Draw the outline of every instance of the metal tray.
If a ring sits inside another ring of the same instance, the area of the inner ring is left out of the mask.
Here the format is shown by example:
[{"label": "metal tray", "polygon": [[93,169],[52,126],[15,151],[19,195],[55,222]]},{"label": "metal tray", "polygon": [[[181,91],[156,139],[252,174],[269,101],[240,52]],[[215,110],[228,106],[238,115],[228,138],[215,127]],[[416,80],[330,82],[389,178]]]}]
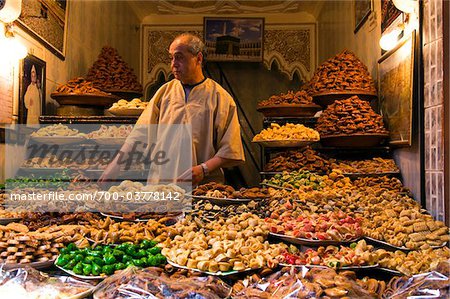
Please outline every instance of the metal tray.
[{"label": "metal tray", "polygon": [[346,91],[330,91],[320,92],[312,95],[314,102],[324,108],[325,108],[329,105],[333,104],[335,100],[341,100],[349,98],[356,95],[362,100],[370,101],[378,99],[376,92],[371,92],[360,90],[348,90]]},{"label": "metal tray", "polygon": [[133,220],[129,220],[125,219],[121,216],[113,215],[102,212],[100,212],[101,215],[105,217],[109,217],[112,219],[123,221],[136,222],[149,222],[147,221],[153,220],[157,221],[163,218],[170,218],[178,221],[179,220],[183,218],[184,218],[184,213],[180,212],[179,214],[173,215],[172,214],[160,217],[148,218],[137,218]]},{"label": "metal tray", "polygon": [[277,238],[292,244],[302,245],[313,246],[321,246],[336,245],[340,245],[349,244],[355,242],[362,238],[359,237],[351,240],[346,241],[324,240],[316,240],[300,238],[297,238],[281,234],[273,233],[270,232],[269,235],[270,236]]},{"label": "metal tray", "polygon": [[106,92],[110,93],[120,98],[131,100],[135,98],[139,98],[143,96],[143,93],[139,91],[129,90],[113,89],[105,90],[101,89],[105,92]]},{"label": "metal tray", "polygon": [[140,116],[145,109],[141,108],[119,108],[113,109],[111,108],[107,111],[116,116]]},{"label": "metal tray", "polygon": [[89,140],[91,140],[100,145],[122,145],[125,143],[126,137],[98,137],[94,138],[89,138]]},{"label": "metal tray", "polygon": [[[412,249],[405,247],[400,247],[396,246],[384,241],[379,240],[366,236],[363,238],[370,242],[379,246],[382,247],[393,250],[410,251],[414,251],[419,249]],[[436,249],[444,247],[446,244],[445,242],[441,244],[443,245],[435,246],[429,246],[433,249]]]},{"label": "metal tray", "polygon": [[318,111],[322,109],[319,105],[313,104],[279,104],[281,105],[262,106],[258,106],[256,110],[261,113],[266,117],[298,117],[296,116],[310,117],[314,116]]},{"label": "metal tray", "polygon": [[28,266],[38,270],[42,269],[46,269],[49,268],[55,263],[56,259],[52,260],[51,260],[43,262],[39,262],[23,263],[25,264],[19,263],[7,263],[3,264],[3,269],[8,270],[13,269],[26,267]]},{"label": "metal tray", "polygon": [[68,144],[79,143],[83,142],[87,139],[86,138],[81,136],[31,136],[31,140],[35,142],[49,144],[57,144],[61,145]]},{"label": "metal tray", "polygon": [[320,140],[262,140],[258,141],[252,141],[253,143],[257,143],[265,147],[285,147],[287,148],[292,147],[304,147],[311,144],[318,142]]},{"label": "metal tray", "polygon": [[51,93],[51,98],[55,99],[60,105],[71,105],[94,106],[98,106],[105,107],[111,105],[119,99],[119,97],[114,95],[89,94],[65,93]]},{"label": "metal tray", "polygon": [[372,269],[379,268],[379,264],[362,266],[347,266],[336,268],[334,268],[322,265],[294,265],[282,263],[278,264],[284,267],[287,266],[299,267],[316,268],[325,268],[323,269],[329,268],[339,270],[349,270],[354,271],[363,270],[367,270]]},{"label": "metal tray", "polygon": [[390,269],[382,267],[377,268],[383,272],[394,275],[400,276],[404,276],[404,274],[397,270]]},{"label": "metal tray", "polygon": [[109,276],[105,275],[97,276],[93,276],[89,275],[90,276],[83,275],[79,275],[74,273],[73,271],[65,269],[55,264],[55,266],[59,269],[70,275],[81,279],[90,280],[102,280]]},{"label": "metal tray", "polygon": [[217,205],[224,204],[238,204],[247,203],[253,200],[262,200],[260,199],[244,199],[238,198],[234,199],[232,198],[220,198],[204,196],[200,196],[192,195],[192,198],[200,200],[206,200],[214,204],[219,204]]},{"label": "metal tray", "polygon": [[272,188],[284,190],[289,191],[294,191],[294,189],[284,187],[268,183],[260,183],[261,186],[272,187]]},{"label": "metal tray", "polygon": [[177,268],[179,268],[193,271],[198,272],[209,275],[216,276],[227,276],[234,275],[250,271],[255,270],[259,270],[257,269],[253,269],[249,268],[241,271],[236,271],[236,270],[225,272],[217,271],[219,272],[211,272],[199,270],[200,269],[188,268],[189,267],[179,265],[167,259],[167,263]]},{"label": "metal tray", "polygon": [[343,173],[343,175],[352,178],[371,177],[375,177],[388,176],[392,177],[394,176],[398,176],[400,175],[400,171],[395,171],[397,172],[388,172],[370,173]]},{"label": "metal tray", "polygon": [[21,218],[0,218],[0,225],[5,225],[9,223],[19,221],[23,219]]}]

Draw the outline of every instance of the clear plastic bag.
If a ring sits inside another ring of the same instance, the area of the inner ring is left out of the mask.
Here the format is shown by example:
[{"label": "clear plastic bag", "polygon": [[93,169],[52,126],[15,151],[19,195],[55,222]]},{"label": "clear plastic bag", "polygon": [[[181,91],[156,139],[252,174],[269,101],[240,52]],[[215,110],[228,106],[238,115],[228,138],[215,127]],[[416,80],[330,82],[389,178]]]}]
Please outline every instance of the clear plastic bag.
[{"label": "clear plastic bag", "polygon": [[0,266],[0,298],[13,298],[17,299],[44,298],[48,299],[52,298],[56,299],[63,298],[82,298],[91,293],[95,286],[89,283],[77,280],[71,277],[65,276],[48,276],[48,275],[30,267],[19,268],[11,270],[3,270],[3,266]]},{"label": "clear plastic bag", "polygon": [[429,298],[441,298],[443,299],[450,298],[450,278],[444,274],[434,271],[432,272],[415,275],[411,277],[401,277],[393,278],[389,284],[389,287],[383,297],[391,299],[401,299],[406,298],[410,299]]},{"label": "clear plastic bag", "polygon": [[176,279],[165,273],[163,269],[151,267],[144,269],[139,269],[135,267],[129,267],[121,272],[109,277],[100,283],[94,294],[94,299],[115,299],[126,298],[139,299],[162,298],[227,298],[231,292],[231,287],[218,278],[211,276],[203,277],[195,276],[191,277],[179,276]]},{"label": "clear plastic bag", "polygon": [[233,294],[232,298],[239,298],[243,299],[250,298],[278,298],[282,299],[295,298],[317,298],[321,297],[336,298],[344,297],[349,298],[376,298],[376,295],[370,293],[357,284],[354,276],[354,272],[348,271],[344,271],[338,274],[335,270],[331,269],[314,268],[310,269],[303,267],[293,267],[288,270],[282,270],[262,279],[255,283],[252,283],[246,286],[244,281],[244,288]]}]

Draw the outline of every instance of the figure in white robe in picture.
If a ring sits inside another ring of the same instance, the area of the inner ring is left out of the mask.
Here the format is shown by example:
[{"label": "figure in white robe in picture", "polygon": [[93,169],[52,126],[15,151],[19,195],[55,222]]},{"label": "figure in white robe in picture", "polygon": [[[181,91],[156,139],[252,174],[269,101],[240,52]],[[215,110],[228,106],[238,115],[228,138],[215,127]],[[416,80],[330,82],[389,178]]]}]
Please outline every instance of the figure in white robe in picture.
[{"label": "figure in white robe in picture", "polygon": [[27,118],[26,125],[33,124],[39,124],[39,118],[41,111],[40,107],[42,98],[41,92],[38,86],[36,69],[34,64],[31,69],[31,82],[28,86],[24,96],[24,103],[27,110]]}]

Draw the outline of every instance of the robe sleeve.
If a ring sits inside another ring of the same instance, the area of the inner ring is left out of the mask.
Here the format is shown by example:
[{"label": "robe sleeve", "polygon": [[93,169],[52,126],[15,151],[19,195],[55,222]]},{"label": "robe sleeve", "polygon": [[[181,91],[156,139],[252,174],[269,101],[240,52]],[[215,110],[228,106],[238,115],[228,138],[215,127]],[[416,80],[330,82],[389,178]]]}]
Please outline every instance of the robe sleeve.
[{"label": "robe sleeve", "polygon": [[227,159],[234,160],[222,166],[225,167],[231,167],[243,163],[245,160],[245,156],[242,143],[239,120],[238,121],[237,109],[236,105],[230,95],[224,90],[223,90],[216,95],[219,97],[218,102],[219,107],[218,107],[216,119],[214,120],[217,139],[215,142],[216,152],[215,156]]}]

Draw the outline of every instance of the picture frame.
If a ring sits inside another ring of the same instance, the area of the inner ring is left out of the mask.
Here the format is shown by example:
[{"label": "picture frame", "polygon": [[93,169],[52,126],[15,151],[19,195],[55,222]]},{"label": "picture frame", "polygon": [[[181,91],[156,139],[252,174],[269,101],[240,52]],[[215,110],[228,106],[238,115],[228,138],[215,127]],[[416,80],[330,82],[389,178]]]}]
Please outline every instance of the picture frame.
[{"label": "picture frame", "polygon": [[389,27],[402,13],[401,11],[397,9],[392,1],[393,0],[381,0],[381,33],[385,32]]},{"label": "picture frame", "polygon": [[385,123],[389,130],[390,139],[389,144],[395,146],[411,146],[412,132],[412,117],[414,90],[415,64],[415,30],[411,35],[404,38],[400,42],[396,47],[383,55],[378,62],[378,83],[380,107]]},{"label": "picture frame", "polygon": [[39,115],[45,115],[45,109],[46,99],[45,95],[46,85],[46,62],[30,54],[23,59],[20,65],[19,92],[19,102],[18,109],[19,107],[18,123],[21,124],[34,125],[39,124]]},{"label": "picture frame", "polygon": [[264,28],[264,18],[259,18],[219,17],[204,17],[204,38],[207,54],[207,61],[229,61],[252,62],[263,62]]},{"label": "picture frame", "polygon": [[28,0],[23,0],[21,13],[16,23],[21,28],[35,39],[46,47],[50,51],[62,60],[65,60],[67,25],[69,1],[65,0],[44,1]]},{"label": "picture frame", "polygon": [[354,14],[355,24],[354,33],[356,34],[362,26],[365,23],[373,9],[373,0],[354,0]]}]

